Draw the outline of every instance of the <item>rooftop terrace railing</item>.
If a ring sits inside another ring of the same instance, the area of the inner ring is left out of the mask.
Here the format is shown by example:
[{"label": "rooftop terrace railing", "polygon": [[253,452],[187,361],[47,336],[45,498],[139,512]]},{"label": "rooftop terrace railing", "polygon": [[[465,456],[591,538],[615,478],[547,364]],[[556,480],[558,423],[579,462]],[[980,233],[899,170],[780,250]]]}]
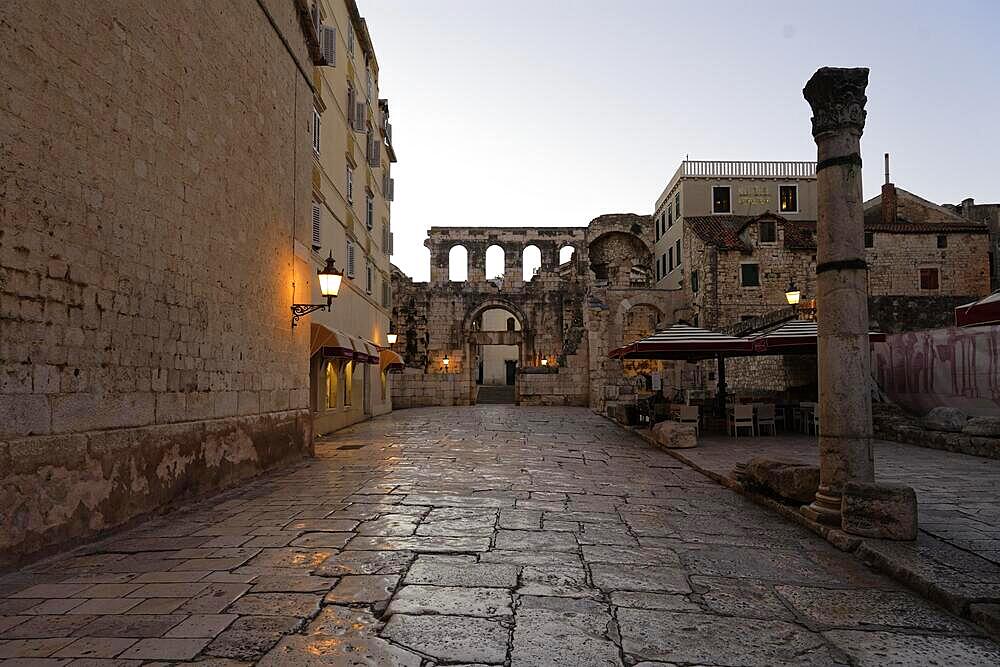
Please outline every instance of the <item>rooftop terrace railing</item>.
[{"label": "rooftop terrace railing", "polygon": [[681,164],[675,176],[686,177],[730,178],[805,178],[816,177],[816,162],[812,161],[697,161],[685,160]]}]

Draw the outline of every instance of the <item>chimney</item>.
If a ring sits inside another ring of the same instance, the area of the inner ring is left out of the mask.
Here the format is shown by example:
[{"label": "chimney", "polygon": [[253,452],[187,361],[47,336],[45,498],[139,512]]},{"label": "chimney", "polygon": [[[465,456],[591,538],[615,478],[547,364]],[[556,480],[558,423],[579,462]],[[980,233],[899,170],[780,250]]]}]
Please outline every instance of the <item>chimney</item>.
[{"label": "chimney", "polygon": [[885,153],[885,182],[882,187],[881,216],[881,222],[884,224],[894,224],[897,220],[897,194],[894,184],[890,181],[889,170],[889,153]]},{"label": "chimney", "polygon": [[962,215],[967,219],[972,219],[973,207],[975,202],[973,198],[967,198],[962,201],[960,207]]}]

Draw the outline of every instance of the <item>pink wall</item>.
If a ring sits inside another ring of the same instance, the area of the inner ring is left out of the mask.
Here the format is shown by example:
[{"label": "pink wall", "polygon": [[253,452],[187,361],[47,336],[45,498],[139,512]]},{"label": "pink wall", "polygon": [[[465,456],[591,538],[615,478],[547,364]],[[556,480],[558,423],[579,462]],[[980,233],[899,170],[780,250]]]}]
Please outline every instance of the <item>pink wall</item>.
[{"label": "pink wall", "polygon": [[889,335],[884,342],[873,345],[873,372],[879,384],[892,400],[914,414],[922,415],[933,407],[946,406],[959,408],[971,415],[1000,415],[1000,325],[968,328],[954,327]]}]

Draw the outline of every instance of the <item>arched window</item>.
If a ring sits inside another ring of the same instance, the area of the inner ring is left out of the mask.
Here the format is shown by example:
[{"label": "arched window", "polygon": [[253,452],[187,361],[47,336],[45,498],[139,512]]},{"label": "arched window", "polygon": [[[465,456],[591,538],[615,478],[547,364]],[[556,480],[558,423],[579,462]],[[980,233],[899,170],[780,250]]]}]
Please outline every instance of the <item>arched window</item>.
[{"label": "arched window", "polygon": [[541,267],[541,251],[537,246],[533,245],[526,246],[522,253],[522,279],[526,282],[530,281]]},{"label": "arched window", "polygon": [[468,278],[468,251],[464,246],[456,245],[451,248],[449,252],[449,281],[465,282]]},{"label": "arched window", "polygon": [[503,277],[505,269],[505,254],[503,249],[498,245],[492,245],[487,248],[485,255],[485,271],[486,279],[489,280],[500,277]]},{"label": "arched window", "polygon": [[566,245],[561,248],[559,252],[559,261],[560,265],[567,263],[571,260],[575,252],[575,248],[570,245]]},{"label": "arched window", "polygon": [[337,404],[338,371],[333,362],[327,362],[325,371],[326,379],[326,396],[327,408],[336,408]]},{"label": "arched window", "polygon": [[516,320],[512,317],[507,318],[506,325],[506,331],[515,331],[515,326]]}]

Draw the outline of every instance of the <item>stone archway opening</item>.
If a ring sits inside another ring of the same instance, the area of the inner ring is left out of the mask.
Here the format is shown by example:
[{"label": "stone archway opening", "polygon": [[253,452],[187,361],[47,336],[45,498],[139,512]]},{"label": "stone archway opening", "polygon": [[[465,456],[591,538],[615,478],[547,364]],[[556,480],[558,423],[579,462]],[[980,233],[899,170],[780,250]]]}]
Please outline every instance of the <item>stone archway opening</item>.
[{"label": "stone archway opening", "polygon": [[471,403],[498,403],[517,404],[519,371],[524,360],[524,342],[523,315],[503,303],[486,303],[476,309],[467,320],[468,332]]}]

